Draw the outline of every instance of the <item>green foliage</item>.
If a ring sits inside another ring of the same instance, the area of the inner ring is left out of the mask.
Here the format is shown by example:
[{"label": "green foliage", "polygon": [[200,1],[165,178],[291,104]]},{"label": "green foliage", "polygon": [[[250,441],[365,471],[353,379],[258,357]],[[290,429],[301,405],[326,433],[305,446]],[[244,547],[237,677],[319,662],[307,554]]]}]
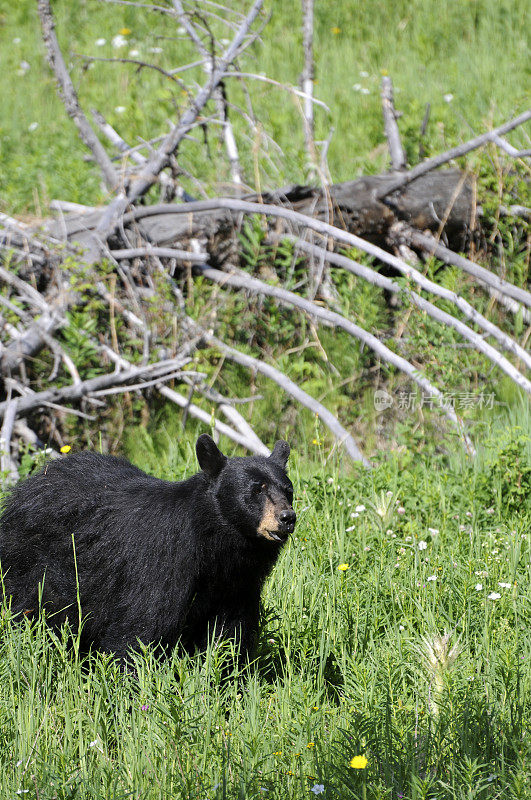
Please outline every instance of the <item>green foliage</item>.
[{"label": "green foliage", "polygon": [[[95,653],[81,661],[68,630],[55,638],[42,622],[14,624],[5,608],[0,617],[0,783],[2,796],[15,798],[17,791],[48,800],[59,798],[125,797],[230,800],[241,798],[308,798],[323,785],[323,798],[427,798],[431,800],[525,800],[529,798],[531,671],[530,507],[511,501],[512,477],[505,477],[517,458],[519,474],[529,476],[529,446],[517,429],[475,464],[445,465],[418,458],[405,469],[398,459],[387,460],[370,473],[360,468],[348,476],[311,445],[312,461],[293,452],[291,468],[299,522],[265,589],[258,658],[244,674],[222,680],[223,668],[233,669],[231,645],[209,647],[207,654],[156,662],[149,647],[136,656],[136,672],[121,673],[109,655]],[[176,436],[159,421],[152,437],[142,428],[127,443],[138,465],[177,480],[194,469],[191,440]],[[500,474],[509,490],[492,509],[484,489]],[[446,631],[450,633],[448,647],[433,667],[429,649]],[[366,768],[348,766],[356,755],[367,758]]]}]

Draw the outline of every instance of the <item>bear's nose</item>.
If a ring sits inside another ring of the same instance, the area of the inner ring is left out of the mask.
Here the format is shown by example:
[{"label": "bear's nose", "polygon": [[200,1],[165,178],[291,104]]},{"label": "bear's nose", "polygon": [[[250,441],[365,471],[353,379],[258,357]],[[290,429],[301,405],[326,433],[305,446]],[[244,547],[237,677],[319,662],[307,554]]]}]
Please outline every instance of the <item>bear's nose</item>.
[{"label": "bear's nose", "polygon": [[292,532],[294,530],[296,519],[296,515],[293,509],[286,509],[281,511],[279,515],[279,522],[281,523],[282,529],[288,532]]}]

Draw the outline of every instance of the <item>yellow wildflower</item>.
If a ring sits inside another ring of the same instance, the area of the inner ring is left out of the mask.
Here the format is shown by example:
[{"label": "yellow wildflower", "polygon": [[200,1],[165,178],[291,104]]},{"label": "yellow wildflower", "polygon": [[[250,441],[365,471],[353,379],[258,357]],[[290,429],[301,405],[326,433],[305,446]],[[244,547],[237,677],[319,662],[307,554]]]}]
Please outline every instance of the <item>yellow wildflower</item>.
[{"label": "yellow wildflower", "polygon": [[367,766],[368,760],[364,755],[359,755],[353,757],[350,762],[350,767],[356,769],[363,769]]},{"label": "yellow wildflower", "polygon": [[66,454],[70,452],[71,448],[71,446],[69,445],[65,445],[59,449],[62,454]]},{"label": "yellow wildflower", "polygon": [[343,571],[343,572],[349,569],[349,564],[345,563],[343,563],[338,566],[338,570]]},{"label": "yellow wildflower", "polygon": [[335,35],[341,33],[341,28],[335,26],[331,28],[331,32]]},{"label": "yellow wildflower", "polygon": [[119,34],[125,36],[131,34],[131,29],[125,27],[119,30]]}]

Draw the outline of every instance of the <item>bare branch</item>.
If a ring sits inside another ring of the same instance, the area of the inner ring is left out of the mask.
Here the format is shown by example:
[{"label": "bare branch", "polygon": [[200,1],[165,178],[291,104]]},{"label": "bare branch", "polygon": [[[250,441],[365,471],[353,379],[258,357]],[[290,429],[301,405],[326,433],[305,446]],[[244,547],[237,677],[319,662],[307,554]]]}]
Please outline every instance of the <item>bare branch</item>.
[{"label": "bare branch", "polygon": [[[18,413],[24,415],[34,409],[50,403],[60,403],[77,401],[98,390],[112,386],[125,384],[136,378],[156,373],[160,383],[165,380],[168,376],[187,363],[188,359],[177,358],[160,361],[154,364],[144,365],[137,367],[128,365],[129,368],[122,371],[98,376],[67,387],[56,387],[40,392],[30,394],[19,399],[18,406]],[[9,404],[5,401],[0,404],[0,418],[4,418]]]},{"label": "bare branch", "polygon": [[310,164],[315,164],[316,158],[314,136],[313,93],[314,69],[313,46],[314,2],[311,0],[302,0],[302,7],[303,23],[302,27],[303,39],[304,66],[301,76],[301,86],[304,93],[304,130],[306,150]]},{"label": "bare branch", "polygon": [[490,271],[464,257],[453,252],[430,236],[407,226],[404,223],[401,227],[401,235],[412,245],[419,248],[436,257],[445,263],[455,266],[474,277],[481,283],[521,303],[531,309],[531,294],[524,289],[515,286],[500,278]]},{"label": "bare branch", "polygon": [[[252,214],[261,214],[285,219],[299,226],[311,229],[325,235],[332,236],[335,240],[357,248],[396,268],[401,273],[415,280],[422,286],[431,290],[428,280],[412,267],[402,260],[373,244],[355,235],[319,220],[284,207],[267,204],[263,204],[229,198],[216,198],[186,204],[185,206],[164,204],[139,208],[124,217],[124,224],[150,216],[162,214],[190,214],[198,212],[225,209]],[[419,243],[419,247],[423,247],[420,236],[437,257],[444,261],[448,258],[457,259],[448,262],[465,269],[480,280],[506,295],[531,308],[531,293],[499,278],[489,271],[449,251],[439,244],[433,250],[433,239],[411,229]]]},{"label": "bare branch", "polygon": [[362,454],[353,438],[332,413],[321,403],[308,394],[282,372],[266,362],[239,351],[223,342],[211,334],[204,332],[203,337],[206,343],[220,350],[227,358],[248,368],[260,372],[276,383],[288,394],[319,417],[329,429],[339,444],[343,446],[354,461],[360,461],[367,467],[371,467],[370,463]]},{"label": "bare branch", "polygon": [[[443,311],[407,287],[402,287],[387,277],[351,259],[316,246],[293,236],[284,237],[295,243],[302,250],[309,253],[320,254],[325,260],[334,265],[339,266],[381,288],[398,295],[402,293],[431,317],[455,329],[509,375],[526,392],[531,393],[531,383],[506,359],[486,343],[484,339],[459,320]],[[531,354],[526,351],[515,341],[473,308],[466,300],[448,289],[432,284],[438,291],[432,292],[453,303],[471,320],[481,327],[488,334],[496,338],[504,348],[522,360],[531,370]]]},{"label": "bare branch", "polygon": [[522,158],[520,159],[531,157],[531,149],[527,149],[519,150],[511,145],[511,144],[501,137],[497,135],[492,137],[492,141],[501,149],[509,155],[514,158]]},{"label": "bare branch", "polygon": [[38,11],[41,22],[44,42],[46,46],[48,61],[56,77],[60,95],[68,114],[73,120],[77,127],[83,142],[88,146],[101,170],[108,188],[114,191],[119,184],[119,178],[109,157],[93,130],[82,110],[76,92],[65,64],[62,55],[56,35],[54,20],[49,0],[38,0]]},{"label": "bare branch", "polygon": [[398,116],[394,104],[394,100],[393,85],[390,77],[384,76],[382,80],[381,94],[385,134],[387,139],[392,169],[398,171],[406,168],[406,157],[402,145],[399,131],[397,121]]},{"label": "bare branch", "polygon": [[6,402],[7,406],[0,434],[0,472],[4,475],[6,475],[5,482],[12,483],[19,479],[18,471],[11,457],[10,450],[10,446],[13,429],[17,413],[18,398],[11,399],[10,392]]},{"label": "bare branch", "polygon": [[102,217],[97,228],[97,233],[103,237],[107,237],[115,227],[118,220],[128,206],[145,193],[155,183],[160,172],[168,163],[170,157],[175,151],[220,82],[228,66],[234,59],[240,50],[250,28],[262,8],[263,0],[255,0],[252,7],[231,43],[214,68],[209,79],[199,92],[191,106],[183,114],[180,119],[158,149],[148,160],[140,175],[132,184],[127,195],[120,194],[108,207],[106,212]]},{"label": "bare branch", "polygon": [[476,137],[441,154],[422,162],[412,169],[404,173],[391,183],[376,192],[375,199],[381,199],[410,183],[419,177],[453,159],[458,158],[482,146],[496,137],[504,134],[523,124],[531,118],[531,109],[491,131]]},{"label": "bare branch", "polygon": [[346,331],[349,335],[361,341],[371,349],[384,361],[392,365],[409,376],[429,397],[433,397],[441,403],[441,409],[457,429],[469,452],[474,453],[473,446],[453,408],[447,408],[443,402],[443,395],[423,374],[405,359],[389,349],[375,336],[339,314],[324,308],[292,292],[277,286],[272,286],[241,272],[234,272],[228,273],[212,268],[203,268],[201,274],[221,286],[230,286],[239,289],[243,288],[254,293],[273,297],[289,305],[300,308],[311,316],[342,330]]}]

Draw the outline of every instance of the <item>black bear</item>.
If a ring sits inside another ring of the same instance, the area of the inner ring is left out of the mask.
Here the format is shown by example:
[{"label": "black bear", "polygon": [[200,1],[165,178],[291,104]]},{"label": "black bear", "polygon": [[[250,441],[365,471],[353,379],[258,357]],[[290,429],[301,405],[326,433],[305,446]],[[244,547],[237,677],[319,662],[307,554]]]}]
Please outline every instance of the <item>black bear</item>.
[{"label": "black bear", "polygon": [[197,439],[196,452],[201,471],[183,482],[169,482],[152,477],[123,459],[86,451],[50,462],[42,471],[16,486],[7,501],[0,522],[0,558],[6,596],[11,596],[12,612],[31,616],[39,611],[39,583],[49,624],[58,628],[67,617],[75,628],[80,608],[84,620],[80,645],[112,652],[122,660],[139,642],[160,644],[166,651],[180,641],[187,651],[204,648],[210,633],[237,638],[243,658],[252,648],[258,627],[260,591],[295,523],[292,486],[285,469],[290,449],[286,441],[277,442],[271,455],[227,458],[206,433]]}]

